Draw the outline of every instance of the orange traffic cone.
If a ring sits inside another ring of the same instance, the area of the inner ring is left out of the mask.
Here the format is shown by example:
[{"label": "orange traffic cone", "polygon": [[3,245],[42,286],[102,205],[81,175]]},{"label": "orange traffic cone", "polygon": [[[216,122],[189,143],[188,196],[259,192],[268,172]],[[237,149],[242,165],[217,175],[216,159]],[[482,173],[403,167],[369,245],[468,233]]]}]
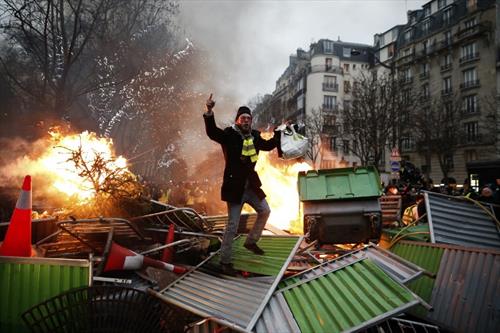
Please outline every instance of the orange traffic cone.
[{"label": "orange traffic cone", "polygon": [[20,195],[18,199],[3,243],[0,247],[0,256],[11,256],[28,257],[32,256],[31,237],[31,221],[32,206],[31,183],[31,176],[25,176]]},{"label": "orange traffic cone", "polygon": [[182,274],[186,272],[186,268],[174,265],[150,258],[123,247],[113,242],[111,248],[104,270],[106,272],[116,270],[135,270],[140,269],[144,266],[149,266],[174,272],[177,274]]},{"label": "orange traffic cone", "polygon": [[[162,259],[162,261],[168,263],[172,262],[174,253],[174,247],[168,247],[163,250]],[[169,227],[168,233],[167,235],[165,244],[169,244],[173,242],[174,240],[175,230],[175,226],[172,222]]]}]

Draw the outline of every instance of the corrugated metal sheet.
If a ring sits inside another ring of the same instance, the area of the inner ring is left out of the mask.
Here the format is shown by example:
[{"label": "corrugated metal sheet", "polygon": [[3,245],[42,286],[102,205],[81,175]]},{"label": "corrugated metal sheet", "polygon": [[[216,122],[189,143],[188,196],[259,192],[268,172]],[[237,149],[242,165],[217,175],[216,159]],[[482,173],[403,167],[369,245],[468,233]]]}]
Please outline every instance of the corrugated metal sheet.
[{"label": "corrugated metal sheet", "polygon": [[316,277],[311,280],[287,287],[278,291],[283,294],[302,332],[348,332],[360,330],[383,321],[415,305],[419,302],[409,290],[392,279],[370,260],[366,258],[322,276]]},{"label": "corrugated metal sheet", "polygon": [[[254,225],[257,218],[257,214],[241,214],[237,231],[238,234],[248,233]],[[219,215],[215,216],[208,216],[204,219],[213,226],[211,232],[223,232],[228,222],[228,215]]]},{"label": "corrugated metal sheet", "polygon": [[[432,274],[436,275],[439,269],[444,249],[440,247],[430,246],[430,243],[423,243],[402,241],[395,244],[390,250],[399,256],[423,268]],[[431,296],[434,285],[435,279],[428,276],[422,276],[416,280],[409,283],[408,287],[423,299],[429,303]],[[419,306],[413,309],[412,313],[423,317],[428,312],[424,308]]]},{"label": "corrugated metal sheet", "polygon": [[[206,318],[210,318],[219,323],[234,329],[248,331],[252,330],[264,309],[278,283],[302,241],[302,237],[263,236],[258,244],[265,251],[265,255],[259,256],[251,254],[242,246],[246,237],[241,237],[233,242],[233,263],[235,268],[246,271],[272,275],[275,279],[248,279],[218,275],[204,269],[204,263],[177,280],[159,293],[153,292],[157,297]],[[218,262],[217,255],[209,259],[210,262]]]},{"label": "corrugated metal sheet", "polygon": [[[265,252],[264,256],[256,255],[244,248],[243,244],[246,240],[246,236],[239,236],[233,243],[233,255],[232,262],[235,268],[235,269],[248,272],[265,275],[276,276],[282,268],[283,264],[289,256],[291,251],[297,243],[298,237],[272,236],[262,236],[258,243],[258,244]],[[219,253],[211,259],[211,262],[215,264],[219,263]]]},{"label": "corrugated metal sheet", "polygon": [[291,332],[289,333],[301,332],[287,303],[282,293],[276,293],[270,300],[258,321],[255,330],[257,333],[278,332]]},{"label": "corrugated metal sheet", "polygon": [[84,260],[34,258],[0,257],[0,331],[5,332],[28,332],[21,320],[21,314],[29,308],[47,299],[70,289],[90,285],[91,273],[90,261]]},{"label": "corrugated metal sheet", "polygon": [[389,275],[401,283],[406,283],[416,278],[422,274],[423,269],[412,263],[386,250],[380,248],[374,245],[370,245],[340,257],[316,266],[297,275],[283,281],[282,285],[288,285],[295,283],[301,279],[308,279],[317,276],[322,275],[354,262],[365,258],[369,258]]},{"label": "corrugated metal sheet", "polygon": [[500,328],[500,252],[467,249],[467,248],[449,248],[444,250],[441,264],[432,293],[431,302],[434,308],[434,312],[429,312],[427,318],[455,332],[498,332]]},{"label": "corrugated metal sheet", "polygon": [[427,192],[425,194],[426,206],[431,234],[431,241],[434,243],[441,243],[466,246],[469,247],[490,248],[500,250],[500,233],[492,218],[480,207],[466,200],[455,197]]}]

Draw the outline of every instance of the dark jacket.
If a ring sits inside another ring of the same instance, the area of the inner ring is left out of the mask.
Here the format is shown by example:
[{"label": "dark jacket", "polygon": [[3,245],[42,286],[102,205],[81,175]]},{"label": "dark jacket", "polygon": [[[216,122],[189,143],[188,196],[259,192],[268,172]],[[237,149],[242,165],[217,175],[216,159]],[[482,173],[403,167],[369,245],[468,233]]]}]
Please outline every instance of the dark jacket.
[{"label": "dark jacket", "polygon": [[[261,187],[262,184],[254,168],[256,163],[252,163],[248,157],[242,158],[243,139],[240,134],[231,127],[228,127],[223,130],[216,126],[214,117],[212,112],[212,115],[204,114],[205,126],[206,132],[209,138],[219,143],[222,148],[225,160],[225,165],[223,181],[221,192],[221,200],[234,203],[241,203],[246,183],[248,179],[249,185],[256,194],[262,199],[266,196]],[[273,138],[266,140],[261,137],[260,132],[256,130],[252,130],[253,141],[257,154],[260,150],[269,151],[276,148],[279,143],[279,135],[275,134]]]}]

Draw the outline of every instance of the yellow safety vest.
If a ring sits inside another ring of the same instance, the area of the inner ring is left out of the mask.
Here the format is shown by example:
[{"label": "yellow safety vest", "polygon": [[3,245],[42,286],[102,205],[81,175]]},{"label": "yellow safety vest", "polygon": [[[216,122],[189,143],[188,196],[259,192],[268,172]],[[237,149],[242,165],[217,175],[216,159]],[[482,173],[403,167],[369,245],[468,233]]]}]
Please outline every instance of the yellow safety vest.
[{"label": "yellow safety vest", "polygon": [[249,137],[249,138],[243,140],[242,155],[242,156],[249,157],[252,163],[256,162],[258,159],[258,155],[255,148],[253,141],[253,137]]},{"label": "yellow safety vest", "polygon": [[404,225],[408,225],[412,223],[415,220],[413,214],[413,208],[417,206],[415,203],[414,205],[410,206],[405,209],[403,214],[402,221]]}]

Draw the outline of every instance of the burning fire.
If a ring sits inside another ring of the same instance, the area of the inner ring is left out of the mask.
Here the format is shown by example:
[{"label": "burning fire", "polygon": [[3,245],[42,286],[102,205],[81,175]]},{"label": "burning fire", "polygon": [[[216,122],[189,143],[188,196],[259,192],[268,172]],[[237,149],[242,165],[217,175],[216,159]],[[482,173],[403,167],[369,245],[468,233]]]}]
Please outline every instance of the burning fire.
[{"label": "burning fire", "polygon": [[[80,201],[86,201],[92,198],[96,195],[95,189],[98,184],[94,184],[91,180],[82,176],[79,170],[75,167],[75,163],[69,159],[71,153],[81,149],[82,159],[89,165],[95,163],[96,158],[100,158],[107,163],[106,167],[119,172],[129,172],[126,168],[126,159],[121,156],[115,158],[112,148],[112,139],[98,138],[96,134],[92,132],[85,131],[80,134],[76,134],[64,136],[60,132],[54,131],[49,133],[55,145],[39,160],[41,166],[50,171],[53,177],[53,186],[59,191]],[[96,179],[100,185],[104,182],[107,175],[103,173],[98,175]]]},{"label": "burning fire", "polygon": [[300,234],[303,232],[302,227],[298,189],[297,186],[298,172],[312,169],[310,165],[304,162],[297,162],[291,165],[280,167],[273,164],[270,159],[270,154],[265,152],[260,152],[257,164],[256,169],[263,184],[262,188],[267,195],[266,199],[271,209],[271,214],[268,222],[273,225],[281,229]]},{"label": "burning fire", "polygon": [[[50,147],[43,152],[40,157],[30,163],[29,172],[34,175],[38,175],[48,182],[49,192],[58,196],[63,195],[77,203],[85,204],[96,197],[96,192],[103,183],[109,180],[110,172],[112,172],[114,177],[130,173],[127,167],[127,160],[121,156],[115,157],[111,139],[100,138],[94,133],[86,131],[79,134],[73,134],[65,135],[57,130],[50,131]],[[100,171],[96,166],[101,166]]]}]

